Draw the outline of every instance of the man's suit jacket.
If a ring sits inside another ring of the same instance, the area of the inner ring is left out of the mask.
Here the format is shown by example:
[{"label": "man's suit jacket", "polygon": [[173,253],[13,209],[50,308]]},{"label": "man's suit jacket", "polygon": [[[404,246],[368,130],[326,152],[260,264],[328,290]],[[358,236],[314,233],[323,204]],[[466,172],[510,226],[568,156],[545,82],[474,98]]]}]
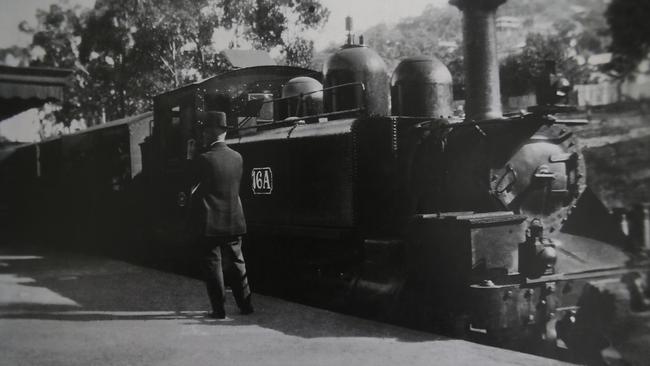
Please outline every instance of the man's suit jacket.
[{"label": "man's suit jacket", "polygon": [[246,223],[239,195],[239,191],[243,167],[243,161],[241,155],[222,142],[212,144],[210,150],[198,157],[198,164],[200,185],[197,191],[199,207],[202,212],[200,216],[203,236],[224,236],[241,235],[246,233]]}]

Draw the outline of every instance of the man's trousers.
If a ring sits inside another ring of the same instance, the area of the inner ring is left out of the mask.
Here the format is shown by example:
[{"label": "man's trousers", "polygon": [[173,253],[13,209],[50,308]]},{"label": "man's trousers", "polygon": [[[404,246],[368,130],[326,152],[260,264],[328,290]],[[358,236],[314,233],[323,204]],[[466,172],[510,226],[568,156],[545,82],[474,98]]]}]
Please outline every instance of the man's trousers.
[{"label": "man's trousers", "polygon": [[[244,258],[241,250],[242,242],[241,236],[228,236],[224,237],[202,237],[203,263],[204,277],[206,284],[208,294],[214,314],[225,314],[224,304],[225,300],[225,292],[224,269],[226,269],[225,278],[227,279],[238,307],[243,311],[250,308],[250,299],[251,293],[248,282]],[[228,266],[223,265],[223,260],[227,261]]]}]

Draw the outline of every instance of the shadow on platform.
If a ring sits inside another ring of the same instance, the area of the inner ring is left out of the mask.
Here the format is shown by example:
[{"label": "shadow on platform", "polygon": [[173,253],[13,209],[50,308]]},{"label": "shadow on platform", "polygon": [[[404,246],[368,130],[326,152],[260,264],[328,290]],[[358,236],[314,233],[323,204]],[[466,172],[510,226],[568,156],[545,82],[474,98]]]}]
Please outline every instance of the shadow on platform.
[{"label": "shadow on platform", "polygon": [[[35,249],[31,251],[0,248],[0,319],[28,319],[70,321],[178,321],[180,327],[185,325],[236,326],[254,326],[271,329],[289,335],[306,338],[329,337],[356,337],[389,338],[407,342],[420,342],[448,339],[443,337],[344,315],[256,294],[254,296],[255,314],[240,316],[229,293],[226,308],[230,321],[219,321],[205,317],[209,306],[203,283],[195,279],[104,258],[73,253],[48,253]],[[24,254],[36,254],[30,258]]]}]

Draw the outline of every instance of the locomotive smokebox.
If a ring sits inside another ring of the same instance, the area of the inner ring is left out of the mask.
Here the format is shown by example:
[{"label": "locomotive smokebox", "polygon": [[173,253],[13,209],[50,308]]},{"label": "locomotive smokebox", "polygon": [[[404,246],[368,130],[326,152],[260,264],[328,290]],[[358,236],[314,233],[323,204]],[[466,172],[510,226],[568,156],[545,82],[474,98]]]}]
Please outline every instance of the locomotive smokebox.
[{"label": "locomotive smokebox", "polygon": [[495,23],[496,9],[506,0],[450,0],[451,4],[457,6],[463,13],[464,62],[466,86],[466,97],[465,112],[468,120],[476,121],[502,118],[502,112],[500,96],[499,75],[496,42],[496,27]]},{"label": "locomotive smokebox", "polygon": [[393,74],[391,81],[391,89],[392,115],[419,117],[428,117],[443,118],[451,115],[452,91],[452,76],[446,66],[437,58],[426,56],[417,56],[405,59],[398,65]]},{"label": "locomotive smokebox", "polygon": [[382,58],[374,51],[363,45],[349,44],[344,46],[328,58],[323,67],[324,83],[324,103],[326,112],[339,112],[351,110],[362,110],[366,115],[387,116],[389,111],[389,81],[386,66]]}]

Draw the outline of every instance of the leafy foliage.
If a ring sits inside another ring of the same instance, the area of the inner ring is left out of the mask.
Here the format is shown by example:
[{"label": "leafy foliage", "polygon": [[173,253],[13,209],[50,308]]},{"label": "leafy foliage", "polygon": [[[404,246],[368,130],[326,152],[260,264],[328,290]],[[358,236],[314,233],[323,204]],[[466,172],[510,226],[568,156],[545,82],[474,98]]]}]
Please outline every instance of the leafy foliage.
[{"label": "leafy foliage", "polygon": [[458,48],[452,45],[460,45],[462,41],[461,14],[456,8],[450,6],[440,7],[428,6],[420,16],[407,18],[399,22],[393,27],[383,24],[370,28],[364,35],[368,45],[378,52],[388,64],[389,69],[393,69],[402,58],[421,54],[438,57],[446,64],[459,56],[461,52],[449,52]]},{"label": "leafy foliage", "polygon": [[0,49],[0,63],[8,66],[25,67],[29,66],[29,61],[31,57],[29,50],[23,47],[17,46],[12,46],[4,49]]},{"label": "leafy foliage", "polygon": [[561,36],[546,36],[539,34],[528,34],[526,41],[526,45],[521,53],[505,57],[500,66],[501,88],[503,94],[512,96],[525,94],[533,91],[544,70],[544,61],[551,60],[555,63],[557,70],[565,76],[573,84],[587,82],[593,69],[585,64],[580,65],[571,55],[571,41]]},{"label": "leafy foliage", "polygon": [[[22,64],[29,63],[29,66],[66,68],[74,71],[72,76],[73,80],[69,87],[64,90],[64,97],[65,101],[61,109],[48,112],[47,119],[65,121],[68,126],[73,119],[80,119],[82,116],[80,112],[82,106],[88,103],[96,103],[93,99],[95,90],[90,88],[84,92],[89,82],[87,69],[78,61],[78,48],[81,41],[81,33],[83,25],[83,11],[81,7],[77,6],[66,8],[58,4],[53,4],[46,10],[37,10],[36,16],[37,24],[34,28],[25,21],[20,23],[19,30],[31,35],[32,43],[23,53],[30,56]],[[93,115],[87,115],[87,119],[98,119],[98,114],[94,111]]]},{"label": "leafy foliage", "polygon": [[592,82],[591,76],[598,73],[598,67],[588,63],[589,56],[604,52],[607,48],[609,40],[607,27],[603,15],[595,9],[577,12],[570,18],[565,17],[557,20],[553,25],[552,30],[549,34],[532,33],[527,35],[525,45],[520,53],[511,55],[502,60],[501,67],[501,88],[504,95],[521,95],[534,91],[536,82],[544,70],[544,62],[548,60],[554,61],[557,70],[573,84],[582,84]]},{"label": "leafy foliage", "polygon": [[393,27],[383,24],[370,28],[364,35],[368,45],[378,52],[387,63],[389,70],[393,70],[402,59],[410,56],[421,55],[434,56],[441,60],[450,70],[455,88],[455,94],[462,93],[462,86],[464,82],[464,76],[462,58],[462,17],[459,10],[451,6],[437,7],[429,5],[420,16],[407,18],[399,22]]},{"label": "leafy foliage", "polygon": [[61,5],[54,4],[49,7],[49,11],[38,10],[36,16],[38,24],[36,28],[30,28],[26,22],[23,22],[18,26],[21,31],[32,34],[32,43],[31,48],[36,49],[40,57],[31,64],[36,66],[47,66],[63,68],[71,68],[75,67],[77,56],[77,49],[80,39],[79,37],[82,25],[82,21],[79,15],[80,7],[64,9]]},{"label": "leafy foliage", "polygon": [[286,57],[286,63],[289,65],[303,67],[308,68],[311,64],[314,46],[313,41],[307,40],[300,38],[298,38],[288,44],[285,49]]},{"label": "leafy foliage", "polygon": [[629,0],[612,0],[605,14],[607,21],[611,30],[612,38],[611,50],[613,53],[613,58],[608,69],[623,77],[635,70],[640,61],[647,57],[650,50],[650,3],[647,1]]}]

